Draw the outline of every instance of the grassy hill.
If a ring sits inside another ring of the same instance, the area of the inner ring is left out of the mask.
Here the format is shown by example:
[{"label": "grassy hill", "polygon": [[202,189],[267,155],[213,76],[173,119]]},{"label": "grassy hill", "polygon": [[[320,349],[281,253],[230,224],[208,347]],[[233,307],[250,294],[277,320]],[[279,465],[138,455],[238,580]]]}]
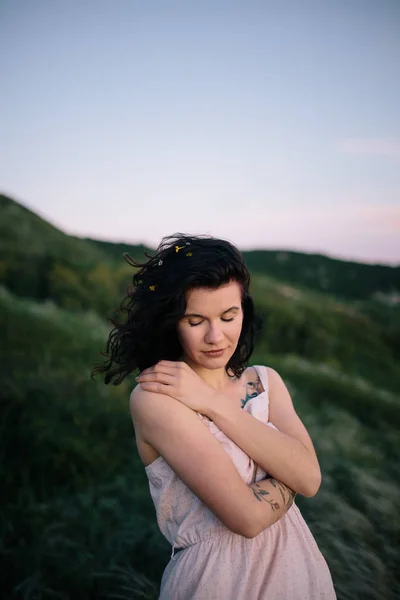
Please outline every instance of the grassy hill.
[{"label": "grassy hill", "polygon": [[[280,281],[300,288],[324,292],[344,300],[359,300],[376,299],[385,304],[392,305],[400,304],[400,266],[393,266],[377,264],[371,265],[331,258],[323,255],[290,251],[256,250],[243,252],[246,263],[253,274],[266,275]],[[142,245],[133,245],[101,241],[84,238],[89,242],[106,253],[114,260],[120,260],[124,252],[131,254],[134,258],[143,259],[145,251],[150,249]]]},{"label": "grassy hill", "polygon": [[390,305],[400,303],[400,266],[373,265],[335,259],[318,254],[307,254],[295,252],[269,251],[259,250],[261,251],[244,252],[246,263],[252,272],[266,274],[301,288],[325,292],[338,298],[350,300],[363,300],[376,298]]},{"label": "grassy hill", "polygon": [[[94,313],[72,313],[54,306],[16,298],[4,291],[0,297],[0,323],[6,342],[2,347],[0,384],[3,391],[1,418],[1,477],[6,496],[1,522],[2,582],[9,598],[68,598],[75,600],[91,598],[156,598],[158,581],[170,554],[168,545],[158,533],[145,475],[135,449],[127,402],[131,381],[117,388],[90,382],[89,372],[105,333],[104,325]],[[298,503],[329,563],[339,598],[348,600],[360,597],[377,600],[395,598],[394,591],[400,583],[396,566],[399,530],[398,514],[400,509],[398,487],[400,456],[399,434],[400,404],[398,396],[370,384],[367,380],[344,375],[342,370],[293,355],[267,355],[260,351],[253,361],[270,364],[282,374],[291,392],[296,408],[314,440],[323,473],[323,484],[317,496],[311,500],[299,497]]]},{"label": "grassy hill", "polygon": [[67,235],[32,212],[6,196],[0,194],[0,283],[17,295],[42,300],[50,299],[59,305],[72,310],[93,309],[104,316],[117,304],[117,300],[124,293],[129,282],[130,267],[121,261],[117,264],[96,245],[82,239]]},{"label": "grassy hill", "polygon": [[344,373],[355,376],[360,375],[382,387],[396,391],[400,388],[400,373],[398,367],[400,360],[400,305],[386,306],[372,300],[354,302],[339,300],[325,293],[298,288],[281,283],[271,277],[255,274],[252,278],[252,294],[256,305],[264,321],[263,333],[258,345],[264,352],[278,355],[295,354],[313,361],[322,362]]},{"label": "grassy hill", "polygon": [[[141,261],[146,260],[145,252],[152,252],[153,249],[142,244],[133,245],[131,244],[98,240],[90,238],[84,238],[84,241],[88,242],[94,247],[99,249],[107,255],[111,259],[116,262],[121,262],[124,253],[128,253],[134,260]],[[81,238],[75,238],[78,240]]]},{"label": "grassy hill", "polygon": [[[139,258],[144,248],[74,238],[63,233],[3,195],[0,199],[0,327],[2,331],[0,385],[2,390],[0,412],[0,472],[4,499],[0,519],[0,584],[5,598],[30,600],[128,598],[156,599],[161,575],[171,550],[157,529],[146,476],[136,451],[128,408],[129,391],[134,384],[132,377],[117,388],[90,381],[90,371],[104,345],[109,328],[103,316],[114,310],[130,282],[131,268],[119,259],[124,250]],[[265,322],[252,363],[274,366],[287,383],[297,410],[315,443],[323,474],[323,484],[315,499],[298,498],[297,502],[328,561],[339,600],[391,600],[399,597],[400,581],[397,565],[399,549],[400,401],[399,395],[400,309],[397,303],[384,301],[378,296],[397,284],[397,269],[373,271],[358,264],[361,280],[371,278],[362,295],[341,293],[341,276],[328,294],[316,269],[308,287],[303,277],[283,268],[277,253],[265,252],[252,267],[252,294]],[[298,271],[305,273],[314,257],[290,253]],[[350,264],[334,260],[329,268],[345,269]],[[32,241],[29,269],[25,260]]]},{"label": "grassy hill", "polygon": [[[139,260],[144,258],[144,252],[152,250],[144,246],[85,239],[67,235],[9,197],[0,194],[0,282],[19,295],[40,299],[53,298],[57,292],[57,286],[65,289],[66,284],[76,289],[69,300],[71,307],[88,306],[87,294],[91,289],[89,284],[86,295],[83,291],[88,275],[106,285],[106,281],[116,270],[123,278],[129,271],[121,260],[124,252]],[[306,289],[324,292],[343,300],[368,300],[375,299],[387,305],[398,305],[400,300],[400,266],[370,265],[330,258],[322,255],[285,251],[258,250],[243,253],[247,264],[253,273],[266,275],[287,284]],[[63,293],[59,293],[57,301],[63,302]],[[94,272],[100,263],[104,271]],[[82,294],[78,293],[77,288],[82,288]]]}]

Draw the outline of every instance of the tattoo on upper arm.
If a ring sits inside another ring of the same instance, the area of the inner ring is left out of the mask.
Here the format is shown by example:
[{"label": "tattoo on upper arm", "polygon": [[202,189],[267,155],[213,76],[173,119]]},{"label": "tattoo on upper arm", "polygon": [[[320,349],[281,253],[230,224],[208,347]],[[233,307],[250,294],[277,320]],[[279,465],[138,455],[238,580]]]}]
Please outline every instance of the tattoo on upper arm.
[{"label": "tattoo on upper arm", "polygon": [[261,394],[264,390],[261,382],[258,376],[258,374],[252,381],[248,381],[245,385],[245,398],[240,400],[242,409],[247,403],[251,399]]},{"label": "tattoo on upper arm", "polygon": [[[289,508],[292,504],[296,495],[296,493],[284,484],[267,474],[267,478],[275,489],[278,490],[282,501],[282,503],[267,497],[270,496],[270,492],[261,488],[261,486],[256,482],[252,488],[253,493],[256,499],[261,502],[263,501],[269,504],[273,511],[278,510],[283,506]],[[249,400],[261,394],[264,390],[262,383],[257,373],[256,373],[253,379],[245,384],[245,398],[241,400],[241,407],[243,408]],[[255,471],[257,467],[255,464]]]},{"label": "tattoo on upper arm", "polygon": [[[275,489],[278,489],[280,493],[283,502],[282,506],[290,507],[294,500],[296,493],[281,482],[273,478],[269,478],[269,480]],[[281,506],[278,502],[266,497],[270,495],[269,491],[262,489],[256,482],[255,486],[259,489],[252,488],[254,495],[259,502],[264,501],[268,503],[271,507],[273,511],[278,510]]]}]

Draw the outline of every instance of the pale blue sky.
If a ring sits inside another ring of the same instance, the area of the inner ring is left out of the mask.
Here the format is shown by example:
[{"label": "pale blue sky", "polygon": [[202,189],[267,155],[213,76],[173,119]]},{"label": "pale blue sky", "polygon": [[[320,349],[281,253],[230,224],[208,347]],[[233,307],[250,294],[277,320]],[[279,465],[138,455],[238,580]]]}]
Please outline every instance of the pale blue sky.
[{"label": "pale blue sky", "polygon": [[242,248],[285,248],[371,262],[400,263],[400,0],[293,0],[271,1],[67,0],[0,0],[0,190],[16,198],[67,232],[111,240],[157,244],[161,237],[176,231],[208,233],[230,239]]}]

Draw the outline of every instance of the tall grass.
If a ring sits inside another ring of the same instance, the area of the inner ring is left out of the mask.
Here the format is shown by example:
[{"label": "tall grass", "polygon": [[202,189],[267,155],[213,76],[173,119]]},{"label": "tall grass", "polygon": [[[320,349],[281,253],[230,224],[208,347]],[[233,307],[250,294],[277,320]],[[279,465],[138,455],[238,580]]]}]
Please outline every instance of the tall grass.
[{"label": "tall grass", "polygon": [[[157,598],[159,582],[171,550],[158,531],[145,474],[136,451],[128,408],[128,397],[132,380],[115,389],[89,379],[90,366],[96,361],[107,328],[94,312],[72,313],[51,304],[40,305],[5,294],[0,297],[0,326],[4,336],[0,352],[2,401],[0,419],[1,462],[0,473],[5,500],[0,519],[1,582],[5,598],[31,600],[51,599],[80,600],[111,598],[151,600]],[[316,498],[298,498],[298,504],[330,566],[339,600],[391,600],[399,597],[400,579],[396,562],[400,553],[400,503],[399,499],[400,451],[399,426],[400,401],[390,385],[380,388],[374,375],[371,379],[340,365],[340,357],[315,358],[275,351],[280,340],[272,337],[273,328],[260,342],[253,364],[269,364],[281,373],[290,390],[294,403],[314,442],[321,464],[324,480]],[[365,358],[373,351],[365,346]]]}]

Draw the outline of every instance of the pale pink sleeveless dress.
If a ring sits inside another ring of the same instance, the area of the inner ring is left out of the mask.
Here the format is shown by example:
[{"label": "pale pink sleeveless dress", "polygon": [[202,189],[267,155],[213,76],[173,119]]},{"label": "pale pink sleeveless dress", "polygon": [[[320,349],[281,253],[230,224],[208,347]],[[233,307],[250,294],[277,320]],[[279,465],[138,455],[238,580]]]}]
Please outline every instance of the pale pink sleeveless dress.
[{"label": "pale pink sleeveless dress", "polygon": [[[250,540],[228,530],[176,475],[161,456],[145,468],[149,481],[150,491],[156,510],[158,524],[162,533],[173,546],[171,558],[164,572],[161,583],[159,600],[331,600],[336,598],[329,568],[295,502],[279,521]],[[198,414],[229,455],[246,484],[250,484],[265,478],[266,473],[210,420],[202,415]],[[269,421],[268,378],[266,366],[255,366],[265,391],[256,397],[249,400],[243,409],[270,426],[276,428]]]}]

